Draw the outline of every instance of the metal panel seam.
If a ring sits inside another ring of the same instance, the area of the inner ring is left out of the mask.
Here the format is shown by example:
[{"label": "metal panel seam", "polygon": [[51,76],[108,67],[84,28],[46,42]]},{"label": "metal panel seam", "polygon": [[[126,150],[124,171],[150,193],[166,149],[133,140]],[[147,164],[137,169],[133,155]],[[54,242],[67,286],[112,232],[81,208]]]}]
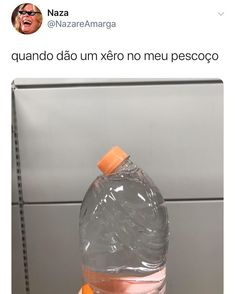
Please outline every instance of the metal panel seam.
[{"label": "metal panel seam", "polygon": [[28,261],[27,250],[26,234],[25,221],[24,211],[23,190],[22,185],[21,166],[20,157],[19,142],[18,133],[17,120],[16,111],[15,96],[14,94],[15,86],[13,82],[12,87],[12,139],[14,140],[15,146],[16,167],[17,181],[17,187],[19,200],[18,207],[19,205],[20,221],[21,237],[23,252],[24,275],[25,281],[25,288],[26,294],[30,294],[29,277]]}]

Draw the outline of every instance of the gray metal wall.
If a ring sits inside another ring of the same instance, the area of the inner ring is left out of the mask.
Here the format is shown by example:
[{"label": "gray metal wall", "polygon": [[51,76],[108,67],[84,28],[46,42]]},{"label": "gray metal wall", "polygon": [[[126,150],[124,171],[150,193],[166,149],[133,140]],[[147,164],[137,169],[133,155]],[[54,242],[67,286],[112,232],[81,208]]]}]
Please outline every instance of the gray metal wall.
[{"label": "gray metal wall", "polygon": [[120,145],[131,154],[132,159],[150,175],[159,187],[167,202],[171,225],[170,248],[167,268],[168,272],[167,294],[222,293],[222,247],[223,151],[223,84],[217,80],[158,81],[124,80],[72,80],[16,80],[13,84],[13,151],[12,194],[13,210],[13,294],[75,294],[82,284],[78,240],[78,220],[81,201],[89,184],[98,174],[95,164],[102,154],[114,145]]}]

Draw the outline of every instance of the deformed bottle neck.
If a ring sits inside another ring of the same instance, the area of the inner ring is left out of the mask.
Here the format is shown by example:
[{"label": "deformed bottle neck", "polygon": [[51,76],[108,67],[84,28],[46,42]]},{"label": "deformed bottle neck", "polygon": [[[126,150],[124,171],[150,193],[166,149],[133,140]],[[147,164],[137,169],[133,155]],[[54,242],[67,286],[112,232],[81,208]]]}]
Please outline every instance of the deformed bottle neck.
[{"label": "deformed bottle neck", "polygon": [[130,160],[130,156],[128,156],[120,165],[113,170],[111,174],[116,173],[125,172],[123,173],[127,172],[131,172],[137,169],[137,166]]}]

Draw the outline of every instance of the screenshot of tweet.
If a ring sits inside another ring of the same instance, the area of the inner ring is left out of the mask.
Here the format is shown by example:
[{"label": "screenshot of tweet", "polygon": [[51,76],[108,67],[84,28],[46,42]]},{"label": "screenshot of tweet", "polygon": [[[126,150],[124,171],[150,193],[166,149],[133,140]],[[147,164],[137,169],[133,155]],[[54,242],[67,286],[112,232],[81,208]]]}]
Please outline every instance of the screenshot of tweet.
[{"label": "screenshot of tweet", "polygon": [[222,1],[139,1],[60,1],[21,2],[13,0],[3,4],[2,26],[0,123],[1,129],[1,187],[2,203],[1,224],[2,238],[0,244],[2,286],[1,293],[24,294],[87,294],[189,294],[230,294],[232,287],[232,266],[234,259],[234,242],[231,237],[233,231],[234,189],[233,180],[234,142],[233,38],[234,16],[231,8]]}]

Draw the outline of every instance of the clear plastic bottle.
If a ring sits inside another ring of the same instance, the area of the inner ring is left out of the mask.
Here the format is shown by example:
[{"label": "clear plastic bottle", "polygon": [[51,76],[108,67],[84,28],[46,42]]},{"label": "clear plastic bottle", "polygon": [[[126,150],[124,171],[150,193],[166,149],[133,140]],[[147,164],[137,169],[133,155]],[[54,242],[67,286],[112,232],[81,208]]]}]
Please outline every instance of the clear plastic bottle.
[{"label": "clear plastic bottle", "polygon": [[129,157],[121,148],[115,146],[99,161],[98,166],[104,174],[96,178],[89,188],[84,198],[81,209],[79,225],[80,235],[80,243],[82,254],[84,279],[95,293],[106,294],[110,293],[129,294],[166,294],[166,256],[168,247],[169,227],[167,210],[163,198],[151,179],[131,161]]}]

